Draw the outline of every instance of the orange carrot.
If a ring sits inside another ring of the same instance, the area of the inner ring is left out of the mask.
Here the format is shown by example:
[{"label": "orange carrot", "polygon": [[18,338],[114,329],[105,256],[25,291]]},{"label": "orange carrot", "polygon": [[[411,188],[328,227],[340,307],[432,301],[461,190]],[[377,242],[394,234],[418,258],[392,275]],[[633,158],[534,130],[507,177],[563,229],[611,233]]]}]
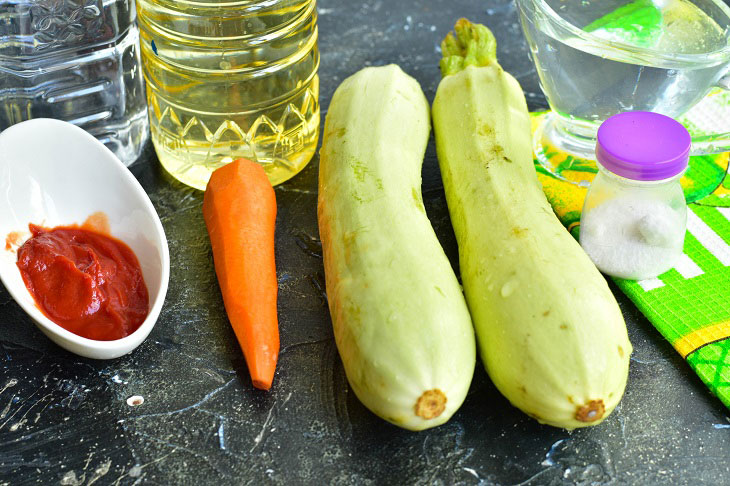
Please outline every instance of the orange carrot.
[{"label": "orange carrot", "polygon": [[262,167],[246,159],[239,159],[214,171],[207,185],[203,202],[203,214],[212,246],[215,269],[228,317],[244,355],[254,387],[266,390],[270,389],[274,375],[279,349],[279,339],[277,313],[277,283],[274,250],[274,236],[276,213],[276,200],[274,191]]}]

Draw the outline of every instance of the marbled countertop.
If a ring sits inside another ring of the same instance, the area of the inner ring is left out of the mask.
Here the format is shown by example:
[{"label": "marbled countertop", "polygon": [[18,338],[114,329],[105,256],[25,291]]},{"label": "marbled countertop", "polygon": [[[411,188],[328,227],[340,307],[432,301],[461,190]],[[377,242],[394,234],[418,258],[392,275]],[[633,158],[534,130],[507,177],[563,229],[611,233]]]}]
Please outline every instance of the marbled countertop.
[{"label": "marbled countertop", "polygon": [[[540,425],[509,405],[489,381],[480,363],[464,406],[446,425],[418,434],[399,429],[367,412],[348,387],[333,339],[325,298],[322,259],[317,243],[316,206],[317,158],[296,178],[276,188],[279,208],[276,245],[280,292],[281,355],[274,386],[269,393],[253,390],[242,356],[223,309],[201,211],[202,193],[179,185],[162,171],[150,144],[131,169],[151,197],[168,235],[171,258],[170,288],[159,321],[147,340],[133,354],[110,361],[83,360],[53,345],[37,329],[0,286],[0,485],[59,484],[65,485],[198,484],[379,484],[622,485],[627,484],[730,485],[730,424],[728,413],[658,332],[614,286],[634,345],[628,389],[618,409],[599,427],[570,432]],[[500,63],[521,82],[531,109],[546,108],[512,2],[504,0],[319,0],[321,101],[324,115],[334,89],[346,77],[364,66],[396,62],[418,79],[431,101],[439,80],[439,41],[461,15],[488,24],[498,38]],[[430,145],[424,165],[423,190],[427,212],[452,262],[456,262],[456,246],[449,220],[434,150]],[[128,406],[128,397],[143,396],[143,405]]]}]

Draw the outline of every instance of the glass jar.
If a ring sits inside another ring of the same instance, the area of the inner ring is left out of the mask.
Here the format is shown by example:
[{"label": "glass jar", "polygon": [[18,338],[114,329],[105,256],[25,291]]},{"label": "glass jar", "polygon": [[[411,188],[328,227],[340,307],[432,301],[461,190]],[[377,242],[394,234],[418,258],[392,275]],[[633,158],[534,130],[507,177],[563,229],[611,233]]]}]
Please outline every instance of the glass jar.
[{"label": "glass jar", "polygon": [[687,218],[687,208],[680,180],[687,166],[691,141],[689,133],[682,125],[669,117],[651,112],[625,112],[608,118],[599,128],[596,149],[598,172],[588,190],[581,215],[580,244],[601,271],[611,276],[637,280],[656,277],[673,267],[682,252]]},{"label": "glass jar", "polygon": [[301,171],[314,154],[319,132],[319,83],[317,72],[319,62],[316,0],[138,0],[137,4],[152,140],[162,166],[179,181],[203,190],[213,170],[240,157],[256,161],[264,167],[273,185],[283,182]]},{"label": "glass jar", "polygon": [[127,167],[138,158],[148,138],[148,122],[143,79],[140,68],[139,44],[134,0],[15,0],[0,2],[0,131],[16,123],[33,118],[56,118],[76,124],[104,143]]}]

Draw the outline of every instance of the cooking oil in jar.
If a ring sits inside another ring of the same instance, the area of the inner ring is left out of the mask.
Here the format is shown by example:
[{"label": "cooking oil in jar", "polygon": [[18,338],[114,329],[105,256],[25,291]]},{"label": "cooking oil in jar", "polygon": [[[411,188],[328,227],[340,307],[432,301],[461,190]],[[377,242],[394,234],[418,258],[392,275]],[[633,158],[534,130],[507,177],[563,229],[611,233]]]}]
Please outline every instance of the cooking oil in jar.
[{"label": "cooking oil in jar", "polygon": [[316,0],[137,0],[144,74],[146,81],[152,140],[162,166],[179,181],[202,190],[215,169],[240,157],[257,161],[266,171],[273,185],[284,182],[302,170],[314,154],[319,132],[319,96]]}]

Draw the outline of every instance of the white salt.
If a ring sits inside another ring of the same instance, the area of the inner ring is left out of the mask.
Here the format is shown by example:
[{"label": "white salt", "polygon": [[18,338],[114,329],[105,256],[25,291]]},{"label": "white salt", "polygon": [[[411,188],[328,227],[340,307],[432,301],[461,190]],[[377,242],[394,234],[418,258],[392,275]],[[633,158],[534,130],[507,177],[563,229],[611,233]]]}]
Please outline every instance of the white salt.
[{"label": "white salt", "polygon": [[581,220],[580,235],[580,243],[597,267],[605,274],[628,279],[642,279],[655,277],[670,269],[682,251],[686,221],[686,217],[661,201],[634,197],[620,197],[603,203],[586,212]]}]

